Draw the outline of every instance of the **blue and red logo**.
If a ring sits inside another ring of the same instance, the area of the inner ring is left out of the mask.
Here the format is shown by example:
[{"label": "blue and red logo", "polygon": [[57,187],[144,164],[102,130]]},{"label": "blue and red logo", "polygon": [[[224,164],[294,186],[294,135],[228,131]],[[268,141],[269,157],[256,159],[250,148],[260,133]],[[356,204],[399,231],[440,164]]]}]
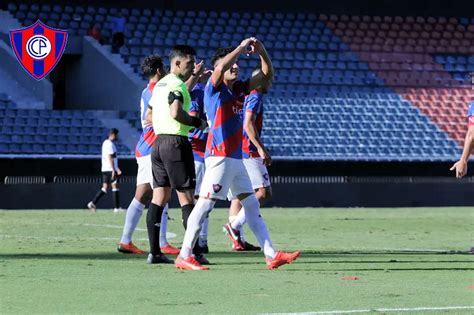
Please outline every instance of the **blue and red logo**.
[{"label": "blue and red logo", "polygon": [[32,25],[23,29],[10,31],[10,39],[13,50],[18,60],[26,71],[37,80],[41,80],[52,71],[60,59],[65,49],[67,42],[67,31],[52,28],[47,26],[39,20]]}]

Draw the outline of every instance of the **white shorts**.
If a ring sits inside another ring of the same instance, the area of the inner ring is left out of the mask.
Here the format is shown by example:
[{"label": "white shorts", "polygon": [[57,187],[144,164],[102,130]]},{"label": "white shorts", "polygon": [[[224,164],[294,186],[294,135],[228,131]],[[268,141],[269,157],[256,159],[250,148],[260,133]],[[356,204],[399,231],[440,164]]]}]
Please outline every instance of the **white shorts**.
[{"label": "white shorts", "polygon": [[196,184],[194,196],[199,196],[200,192],[200,188],[202,183],[206,168],[205,163],[203,162],[198,161],[194,161],[196,177]]},{"label": "white shorts", "polygon": [[200,196],[216,199],[226,200],[228,193],[234,197],[244,193],[253,193],[254,191],[252,184],[246,170],[242,160],[225,157],[208,157],[205,161],[206,170],[200,190]]},{"label": "white shorts", "polygon": [[138,166],[136,185],[149,184],[153,187],[152,185],[153,183],[153,179],[151,161],[151,155],[147,155],[147,156],[138,157],[136,158]]},{"label": "white shorts", "polygon": [[257,158],[253,158],[243,159],[244,164],[251,181],[253,189],[257,189],[271,186],[269,174],[267,168],[263,163],[263,159],[259,157]]}]

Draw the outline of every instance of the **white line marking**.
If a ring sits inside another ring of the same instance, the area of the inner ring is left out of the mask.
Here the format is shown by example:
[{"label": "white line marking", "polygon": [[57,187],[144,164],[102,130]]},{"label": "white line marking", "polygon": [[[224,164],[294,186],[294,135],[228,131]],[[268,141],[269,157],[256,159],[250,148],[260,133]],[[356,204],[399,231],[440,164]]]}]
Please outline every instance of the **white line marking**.
[{"label": "white line marking", "polygon": [[[94,224],[84,223],[79,225],[94,227],[102,227],[118,229],[123,229],[123,226],[116,225],[104,224]],[[146,229],[140,228],[136,228],[136,231],[147,231]],[[76,225],[75,223],[74,225]]]},{"label": "white line marking", "polygon": [[[123,229],[123,226],[106,224],[95,224],[83,223],[85,224],[80,224],[84,226],[98,227],[102,227],[118,229]],[[176,234],[171,232],[167,232],[166,237],[167,235],[167,239],[171,239],[176,238],[177,235]],[[137,231],[147,231],[147,229],[139,228],[134,229]]]},{"label": "white line marking", "polygon": [[378,308],[374,309],[352,310],[345,310],[323,311],[309,312],[287,313],[263,313],[267,314],[278,315],[276,314],[285,315],[305,315],[340,314],[350,314],[359,313],[382,312],[409,312],[430,311],[434,311],[465,310],[469,310],[473,309],[474,311],[474,306],[449,306],[445,307],[426,307],[404,308]]},{"label": "white line marking", "polygon": [[[69,241],[98,240],[105,240],[109,241],[110,240],[119,242],[120,238],[114,237],[79,237],[81,236],[75,237],[68,237],[50,236],[38,237],[32,236],[10,235],[6,235],[2,234],[4,235],[0,235],[0,238],[5,239],[22,239],[29,240],[27,239],[38,240],[58,240]],[[148,238],[139,238],[135,240],[142,241],[148,241]]]}]

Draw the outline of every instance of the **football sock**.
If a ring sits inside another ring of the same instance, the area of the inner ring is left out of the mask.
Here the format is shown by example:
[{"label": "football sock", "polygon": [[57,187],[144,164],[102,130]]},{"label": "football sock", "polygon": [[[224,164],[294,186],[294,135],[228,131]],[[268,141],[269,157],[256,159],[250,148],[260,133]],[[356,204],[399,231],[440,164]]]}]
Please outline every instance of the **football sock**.
[{"label": "football sock", "polygon": [[209,215],[207,215],[204,219],[202,224],[200,233],[199,238],[199,246],[203,247],[207,245],[208,228],[209,220]]},{"label": "football sock", "polygon": [[200,198],[196,204],[187,221],[187,227],[184,238],[183,243],[180,254],[180,258],[181,257],[185,259],[189,257],[196,242],[199,236],[200,229],[204,219],[206,218],[215,205],[215,201],[210,200],[208,199]]},{"label": "football sock", "polygon": [[91,201],[95,204],[99,203],[97,202],[108,192],[103,188],[101,188],[96,194],[93,200]]},{"label": "football sock", "polygon": [[120,208],[120,203],[119,194],[120,190],[118,188],[111,190],[113,191],[113,195],[114,203],[116,209]]},{"label": "football sock", "polygon": [[241,201],[249,226],[252,231],[255,235],[260,245],[263,249],[265,255],[269,258],[273,258],[276,256],[276,252],[273,247],[269,234],[267,227],[260,213],[260,207],[259,203],[254,193]]},{"label": "football sock", "polygon": [[147,227],[149,239],[150,249],[150,254],[155,255],[161,254],[160,246],[159,242],[160,234],[160,224],[162,213],[164,208],[153,203],[151,203],[148,210],[147,217]]},{"label": "football sock", "polygon": [[160,247],[163,247],[167,245],[168,243],[166,233],[167,233],[168,215],[168,205],[166,205],[163,211],[161,218],[160,234],[160,238],[159,243],[160,241]]},{"label": "football sock", "polygon": [[121,243],[128,244],[131,242],[132,236],[138,224],[143,212],[145,205],[141,203],[136,199],[134,198],[127,209],[126,214],[122,237],[121,239]]},{"label": "football sock", "polygon": [[239,230],[242,242],[245,242],[244,233],[244,229],[243,227],[246,222],[245,210],[242,208],[239,212],[238,214],[232,222],[231,220],[231,227],[235,229]]},{"label": "football sock", "polygon": [[187,229],[187,225],[188,219],[190,215],[193,210],[194,206],[193,204],[188,204],[183,206],[182,207],[182,223],[185,230]]}]

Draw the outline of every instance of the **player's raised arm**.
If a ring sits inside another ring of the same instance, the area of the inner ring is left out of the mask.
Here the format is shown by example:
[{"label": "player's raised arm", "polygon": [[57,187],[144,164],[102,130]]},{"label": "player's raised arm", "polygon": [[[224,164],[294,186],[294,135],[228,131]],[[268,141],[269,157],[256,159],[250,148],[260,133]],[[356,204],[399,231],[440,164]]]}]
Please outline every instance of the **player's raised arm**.
[{"label": "player's raised arm", "polygon": [[263,85],[267,81],[272,79],[274,75],[274,70],[272,62],[262,42],[256,40],[252,45],[254,46],[255,52],[259,54],[261,66],[261,71],[257,74],[253,76],[250,81],[249,88],[251,90],[258,86]]},{"label": "player's raised arm", "polygon": [[243,40],[240,45],[235,48],[232,52],[228,54],[220,60],[214,66],[214,70],[211,77],[212,82],[214,86],[219,86],[222,82],[224,77],[224,73],[234,65],[238,58],[242,53],[246,52],[248,46],[252,50],[248,52],[252,54],[254,48],[251,44],[255,42],[256,38],[252,37]]},{"label": "player's raised arm", "polygon": [[197,83],[198,83],[199,79],[204,72],[206,70],[204,65],[204,61],[198,62],[195,66],[193,73],[189,79],[185,81],[185,85],[186,85],[189,91],[191,91]]}]

